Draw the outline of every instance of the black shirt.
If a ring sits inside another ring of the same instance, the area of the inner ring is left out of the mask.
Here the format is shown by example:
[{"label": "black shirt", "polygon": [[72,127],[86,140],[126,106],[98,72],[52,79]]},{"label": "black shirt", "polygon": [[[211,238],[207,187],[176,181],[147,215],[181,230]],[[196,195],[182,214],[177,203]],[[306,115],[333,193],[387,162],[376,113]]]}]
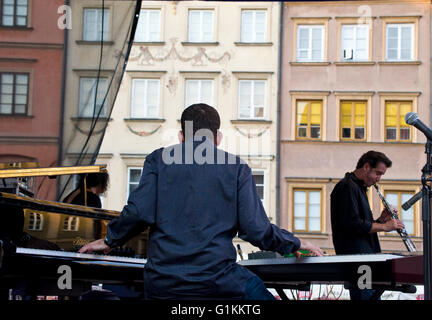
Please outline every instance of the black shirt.
[{"label": "black shirt", "polygon": [[363,181],[359,179],[352,173],[346,173],[344,178],[337,183],[331,194],[331,218],[333,242],[336,254],[380,253],[381,251],[377,233],[369,233],[372,227],[372,223],[375,222],[369,204],[366,193],[367,189]]}]

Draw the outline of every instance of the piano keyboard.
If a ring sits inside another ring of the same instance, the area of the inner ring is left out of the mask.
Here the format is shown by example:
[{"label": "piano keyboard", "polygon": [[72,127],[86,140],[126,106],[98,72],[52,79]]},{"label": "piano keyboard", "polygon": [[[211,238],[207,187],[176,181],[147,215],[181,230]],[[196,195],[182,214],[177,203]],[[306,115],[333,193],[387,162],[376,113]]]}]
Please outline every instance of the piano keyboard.
[{"label": "piano keyboard", "polygon": [[49,257],[62,258],[76,259],[85,261],[100,262],[125,263],[134,264],[143,267],[147,260],[145,259],[135,258],[129,257],[113,256],[98,254],[79,253],[64,251],[47,250],[27,248],[17,247],[15,252],[18,254]]}]

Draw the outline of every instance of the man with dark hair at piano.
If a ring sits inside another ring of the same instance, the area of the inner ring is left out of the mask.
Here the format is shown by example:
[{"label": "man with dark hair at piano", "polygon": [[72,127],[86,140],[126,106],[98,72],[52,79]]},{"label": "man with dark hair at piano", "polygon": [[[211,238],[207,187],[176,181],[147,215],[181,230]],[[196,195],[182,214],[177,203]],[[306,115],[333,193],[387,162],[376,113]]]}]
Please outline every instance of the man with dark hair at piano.
[{"label": "man with dark hair at piano", "polygon": [[113,247],[121,245],[150,225],[148,257],[144,272],[144,295],[146,299],[274,299],[261,280],[252,272],[236,263],[236,251],[231,240],[237,235],[263,250],[277,251],[282,254],[295,253],[300,249],[309,250],[316,255],[322,255],[321,250],[310,243],[296,238],[293,234],[270,223],[257,192],[249,166],[240,159],[217,148],[223,135],[219,132],[220,120],[218,113],[214,108],[205,104],[194,104],[185,109],[181,117],[180,144],[156,150],[146,157],[139,185],[129,196],[128,203],[123,209],[120,217],[110,222],[106,238],[95,241],[83,247],[79,252],[108,251]]},{"label": "man with dark hair at piano", "polygon": [[[403,223],[399,220],[392,219],[388,211],[385,208],[378,219],[374,220],[367,196],[367,189],[380,181],[381,177],[385,174],[387,169],[391,167],[392,163],[390,159],[383,153],[375,151],[368,151],[361,156],[354,171],[346,173],[344,178],[337,183],[331,194],[331,218],[333,242],[336,254],[372,254],[381,252],[380,244],[378,239],[377,232],[383,231],[387,232],[404,228]],[[369,300],[375,294],[375,290],[371,289],[360,290],[353,287],[350,291],[351,300]]]}]

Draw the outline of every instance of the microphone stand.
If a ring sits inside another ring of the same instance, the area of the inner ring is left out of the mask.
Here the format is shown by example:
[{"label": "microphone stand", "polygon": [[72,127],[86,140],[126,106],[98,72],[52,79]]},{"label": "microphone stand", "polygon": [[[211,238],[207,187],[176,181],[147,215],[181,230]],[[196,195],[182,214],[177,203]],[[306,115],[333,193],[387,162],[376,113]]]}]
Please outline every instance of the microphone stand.
[{"label": "microphone stand", "polygon": [[431,287],[432,289],[432,280],[431,276],[432,274],[431,269],[432,265],[431,238],[431,200],[432,192],[431,187],[426,183],[431,181],[432,169],[431,159],[432,147],[432,141],[427,138],[427,142],[425,146],[425,152],[427,157],[427,161],[425,166],[422,171],[422,178],[421,178],[423,187],[422,188],[422,210],[423,232],[423,248],[424,270],[424,300],[432,300]]}]

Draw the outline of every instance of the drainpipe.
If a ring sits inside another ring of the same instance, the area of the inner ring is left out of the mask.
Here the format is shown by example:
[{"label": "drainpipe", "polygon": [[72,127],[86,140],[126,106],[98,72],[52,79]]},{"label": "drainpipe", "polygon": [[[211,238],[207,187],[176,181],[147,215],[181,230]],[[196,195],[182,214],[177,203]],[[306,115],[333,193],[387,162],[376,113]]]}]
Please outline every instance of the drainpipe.
[{"label": "drainpipe", "polygon": [[[59,131],[58,154],[58,166],[62,166],[63,156],[63,146],[64,124],[64,112],[65,106],[66,84],[67,65],[68,49],[68,43],[69,33],[68,28],[64,28],[64,46],[63,50],[62,73],[61,98],[60,104],[60,108]],[[61,184],[61,179],[60,176],[57,180],[57,184],[56,197],[59,202],[61,200],[57,198],[60,196],[59,192]],[[70,3],[70,0],[65,0],[65,5],[69,7]]]},{"label": "drainpipe", "polygon": [[283,22],[284,6],[284,2],[280,2],[279,36],[279,41],[278,64],[278,74],[277,97],[277,129],[276,152],[276,223],[275,223],[278,227],[280,224],[280,157],[281,123],[281,105],[280,107],[281,99],[281,79],[282,69],[281,71],[282,63],[282,52],[283,30]]}]

